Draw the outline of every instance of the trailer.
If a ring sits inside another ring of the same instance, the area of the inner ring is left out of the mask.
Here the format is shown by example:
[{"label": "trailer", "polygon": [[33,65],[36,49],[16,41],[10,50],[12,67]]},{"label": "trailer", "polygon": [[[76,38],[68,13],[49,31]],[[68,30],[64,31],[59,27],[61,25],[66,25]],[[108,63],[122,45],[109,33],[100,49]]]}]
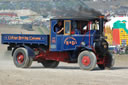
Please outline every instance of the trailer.
[{"label": "trailer", "polygon": [[[8,50],[10,50],[12,51],[13,61],[16,66],[16,67],[23,68],[29,68],[34,60],[40,63],[46,68],[53,68],[57,67],[60,61],[70,63],[78,63],[80,67],[80,69],[87,70],[91,70],[95,68],[96,64],[97,64],[100,69],[111,68],[114,64],[114,59],[112,55],[108,50],[108,44],[106,40],[105,39],[103,31],[104,27],[104,24],[105,20],[103,16],[99,16],[101,17],[91,18],[54,18],[50,20],[50,31],[49,35],[42,35],[18,34],[2,34],[2,44],[8,45]],[[59,26],[59,22],[61,22],[61,26],[59,27],[57,29],[57,26]]]}]

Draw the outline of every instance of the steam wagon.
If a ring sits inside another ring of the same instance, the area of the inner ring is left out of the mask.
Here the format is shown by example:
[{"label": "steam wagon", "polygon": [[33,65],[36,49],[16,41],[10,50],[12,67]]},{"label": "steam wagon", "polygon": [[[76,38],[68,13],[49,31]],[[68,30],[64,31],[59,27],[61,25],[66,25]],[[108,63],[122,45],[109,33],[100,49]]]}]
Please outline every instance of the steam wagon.
[{"label": "steam wagon", "polygon": [[34,60],[40,63],[46,68],[53,68],[57,67],[60,61],[70,63],[78,63],[80,67],[80,69],[87,70],[91,70],[95,68],[96,64],[97,64],[100,69],[110,68],[114,65],[113,61],[114,61],[113,57],[109,51],[108,50],[108,44],[106,40],[105,39],[103,31],[104,27],[105,18],[102,16],[94,18],[85,17],[87,18],[69,18],[71,17],[56,18],[50,19],[50,31],[49,35],[40,34],[2,34],[2,44],[4,44],[8,45],[8,50],[12,50],[13,61],[16,67],[23,68],[29,68]]}]

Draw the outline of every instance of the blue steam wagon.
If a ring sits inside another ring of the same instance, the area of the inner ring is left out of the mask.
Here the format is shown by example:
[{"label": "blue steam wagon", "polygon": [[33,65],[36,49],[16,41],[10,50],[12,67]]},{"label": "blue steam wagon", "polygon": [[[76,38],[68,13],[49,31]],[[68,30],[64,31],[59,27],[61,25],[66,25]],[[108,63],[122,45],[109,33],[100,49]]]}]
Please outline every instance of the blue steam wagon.
[{"label": "blue steam wagon", "polygon": [[113,57],[108,50],[108,44],[104,37],[103,31],[104,27],[103,27],[105,20],[103,16],[99,16],[101,17],[91,18],[66,18],[68,17],[62,18],[55,18],[50,20],[50,31],[49,35],[45,35],[17,34],[2,34],[2,44],[6,44],[9,45],[7,49],[12,51],[13,61],[16,66],[16,67],[23,68],[27,68],[31,66],[32,62],[32,61],[36,61],[42,64],[44,67],[49,68],[53,68],[57,67],[60,61],[70,63],[78,63],[81,69],[87,70],[91,70],[95,68],[96,64],[97,64],[100,69],[111,68],[113,65]]}]

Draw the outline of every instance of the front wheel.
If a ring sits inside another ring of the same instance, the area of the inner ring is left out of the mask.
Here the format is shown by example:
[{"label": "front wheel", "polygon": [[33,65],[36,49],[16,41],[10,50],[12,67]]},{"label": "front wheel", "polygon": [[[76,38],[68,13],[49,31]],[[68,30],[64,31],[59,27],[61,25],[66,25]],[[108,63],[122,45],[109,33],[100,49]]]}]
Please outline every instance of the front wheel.
[{"label": "front wheel", "polygon": [[93,67],[95,67],[97,62],[96,57],[94,53],[89,51],[83,51],[79,54],[78,59],[78,63],[80,67],[80,69],[87,70],[91,70],[95,68]]},{"label": "front wheel", "polygon": [[59,61],[49,60],[44,60],[44,61],[40,63],[46,68],[55,68],[59,65]]},{"label": "front wheel", "polygon": [[31,66],[33,59],[32,58],[28,56],[28,53],[26,49],[22,47],[18,48],[17,48],[14,53],[13,57],[13,61],[16,66],[16,67],[23,68],[29,68]]}]

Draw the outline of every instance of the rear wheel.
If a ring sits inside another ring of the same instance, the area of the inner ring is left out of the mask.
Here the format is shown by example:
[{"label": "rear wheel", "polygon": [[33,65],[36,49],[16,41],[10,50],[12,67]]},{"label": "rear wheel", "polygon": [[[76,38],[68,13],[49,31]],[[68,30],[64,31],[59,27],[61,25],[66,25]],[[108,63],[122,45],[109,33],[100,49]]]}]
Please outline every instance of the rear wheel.
[{"label": "rear wheel", "polygon": [[33,59],[32,58],[28,56],[28,53],[26,49],[22,47],[18,48],[17,48],[14,53],[13,56],[13,61],[16,66],[16,67],[23,68],[27,68],[31,66]]},{"label": "rear wheel", "polygon": [[55,68],[59,65],[59,61],[49,60],[44,60],[44,61],[40,63],[46,68]]},{"label": "rear wheel", "polygon": [[115,61],[115,57],[109,52],[108,53],[107,51],[106,56],[103,57],[103,64],[98,64],[98,67],[103,70],[106,69],[111,69],[114,65]]},{"label": "rear wheel", "polygon": [[96,61],[97,63],[96,58],[96,57],[94,53],[89,51],[83,51],[79,54],[78,59],[78,63],[80,67],[80,69],[86,70],[90,70],[94,69],[95,65],[96,67]]}]

